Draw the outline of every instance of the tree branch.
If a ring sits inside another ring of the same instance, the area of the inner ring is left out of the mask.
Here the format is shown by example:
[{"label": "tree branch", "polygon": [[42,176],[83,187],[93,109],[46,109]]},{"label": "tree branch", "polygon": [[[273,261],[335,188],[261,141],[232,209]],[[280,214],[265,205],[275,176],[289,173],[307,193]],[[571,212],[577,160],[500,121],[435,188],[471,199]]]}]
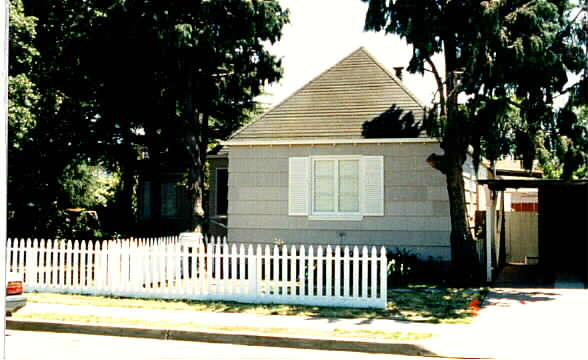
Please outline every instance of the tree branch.
[{"label": "tree branch", "polygon": [[439,74],[439,73],[435,65],[432,61],[429,56],[425,56],[425,60],[429,65],[431,68],[430,72],[431,71],[434,75],[435,79],[437,83],[440,100],[441,110],[441,115],[445,115],[446,113],[445,104],[446,100],[445,99],[443,81]]}]

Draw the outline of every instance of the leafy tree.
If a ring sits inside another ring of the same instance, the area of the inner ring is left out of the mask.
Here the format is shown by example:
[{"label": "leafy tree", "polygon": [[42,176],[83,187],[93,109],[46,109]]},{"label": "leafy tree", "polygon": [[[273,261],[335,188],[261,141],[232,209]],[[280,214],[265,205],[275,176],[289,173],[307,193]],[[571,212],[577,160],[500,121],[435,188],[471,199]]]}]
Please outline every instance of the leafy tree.
[{"label": "leafy tree", "polygon": [[[559,96],[567,95],[568,99],[564,107],[557,110],[551,126],[541,130],[537,137],[538,158],[547,176],[551,178],[557,178],[570,179],[587,177],[588,147],[588,63],[585,63],[583,72],[579,81],[568,88]],[[588,41],[588,19],[586,12],[588,5],[584,1],[584,8],[577,12],[570,27],[568,41],[582,46],[585,52]]]},{"label": "leafy tree", "polygon": [[[194,195],[193,216],[195,220],[194,228],[200,227],[203,221],[203,205],[204,167],[208,145],[211,139],[226,137],[243,123],[256,105],[253,99],[260,93],[264,84],[277,80],[281,76],[280,62],[265,49],[264,44],[280,39],[282,26],[287,22],[287,12],[281,9],[277,1],[262,1],[229,0],[225,1],[174,1],[160,2],[130,1],[120,2],[108,9],[108,16],[97,22],[101,34],[88,58],[96,60],[93,68],[98,72],[97,79],[103,79],[103,85],[97,94],[104,107],[99,123],[121,130],[121,142],[139,144],[148,150],[149,166],[154,182],[152,189],[158,191],[157,179],[161,164],[172,161],[177,165],[187,164]],[[157,216],[159,195],[152,193],[152,215]],[[144,136],[136,136],[138,128]]]},{"label": "leafy tree", "polygon": [[22,0],[18,0],[10,2],[10,44],[9,75],[8,126],[10,141],[10,150],[19,150],[27,140],[30,129],[36,125],[36,118],[33,111],[39,98],[35,85],[30,78],[33,63],[39,54],[33,44],[33,40],[36,34],[35,28],[36,18],[25,15]]},{"label": "leafy tree", "polygon": [[[33,17],[25,15],[22,0],[16,0],[10,2],[9,25],[9,67],[8,90],[8,135],[9,139],[8,152],[9,161],[18,158],[31,141],[31,130],[35,127],[37,120],[35,111],[39,100],[38,90],[32,78],[32,66],[40,54],[33,44],[36,33],[35,27],[37,19]],[[22,182],[9,167],[8,178],[9,190],[8,195],[9,224],[23,211],[17,212],[17,207],[28,210],[27,202],[21,201],[15,201],[15,194],[22,193]]]},{"label": "leafy tree", "polygon": [[[586,65],[586,51],[573,40],[576,26],[569,14],[572,7],[569,1],[528,0],[494,1],[461,0],[457,1],[437,0],[361,0],[369,3],[365,24],[365,30],[382,31],[399,35],[414,47],[408,70],[414,73],[433,72],[437,82],[439,99],[428,125],[429,134],[440,137],[443,155],[432,154],[427,161],[446,176],[450,204],[452,261],[456,275],[464,279],[473,274],[476,256],[468,227],[462,167],[467,158],[468,150],[471,145],[476,165],[483,155],[493,161],[510,152],[523,156],[526,167],[530,167],[536,155],[536,137],[539,132],[548,128],[553,119],[553,99],[555,94],[564,90],[568,72],[580,73]],[[441,73],[431,57],[436,54],[443,54],[445,73]],[[509,114],[516,112],[521,120],[515,123]],[[461,97],[467,99],[463,105],[457,100]]]},{"label": "leafy tree", "polygon": [[48,219],[53,216],[55,207],[60,208],[64,206],[60,178],[67,167],[90,158],[97,162],[101,156],[105,136],[97,131],[97,119],[99,107],[95,100],[96,85],[89,76],[82,59],[94,34],[93,23],[102,16],[95,8],[96,2],[90,0],[82,2],[61,0],[38,1],[11,1],[10,70],[10,119],[9,186],[8,197],[11,216],[8,229],[12,236],[19,235],[54,236],[54,231],[49,229]]},{"label": "leafy tree", "polygon": [[114,197],[119,182],[119,178],[114,174],[110,174],[101,166],[90,165],[84,161],[80,163],[74,163],[66,167],[60,179],[62,186],[62,199],[60,202],[64,207],[78,208],[82,208],[94,210],[106,207]]}]

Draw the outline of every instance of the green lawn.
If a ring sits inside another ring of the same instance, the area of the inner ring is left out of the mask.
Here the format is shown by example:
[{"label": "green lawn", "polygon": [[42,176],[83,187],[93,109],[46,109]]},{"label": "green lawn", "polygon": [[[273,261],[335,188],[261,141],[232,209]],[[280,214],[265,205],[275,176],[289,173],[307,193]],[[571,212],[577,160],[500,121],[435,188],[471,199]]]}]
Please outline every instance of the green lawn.
[{"label": "green lawn", "polygon": [[27,293],[29,301],[33,303],[49,303],[71,305],[102,306],[172,310],[184,310],[213,312],[246,313],[262,315],[287,315],[313,317],[344,318],[395,319],[401,320],[438,323],[469,323],[473,319],[470,304],[474,299],[482,299],[485,293],[483,289],[458,289],[454,288],[430,289],[421,289],[417,288],[403,291],[390,290],[388,294],[388,303],[386,309],[366,309],[289,305],[266,305],[213,301],[186,301],[142,299],[44,293]]}]

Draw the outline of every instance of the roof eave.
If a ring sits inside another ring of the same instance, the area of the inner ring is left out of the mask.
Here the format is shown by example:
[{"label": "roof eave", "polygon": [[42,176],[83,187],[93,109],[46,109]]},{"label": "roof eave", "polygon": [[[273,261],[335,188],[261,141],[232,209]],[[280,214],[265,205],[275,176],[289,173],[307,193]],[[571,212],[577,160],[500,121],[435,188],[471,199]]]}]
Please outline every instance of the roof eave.
[{"label": "roof eave", "polygon": [[392,144],[415,143],[428,144],[441,143],[437,138],[379,138],[361,139],[363,138],[351,139],[346,138],[344,139],[293,139],[267,140],[230,140],[222,142],[223,145],[228,146],[259,146],[282,145],[326,145],[349,144]]}]

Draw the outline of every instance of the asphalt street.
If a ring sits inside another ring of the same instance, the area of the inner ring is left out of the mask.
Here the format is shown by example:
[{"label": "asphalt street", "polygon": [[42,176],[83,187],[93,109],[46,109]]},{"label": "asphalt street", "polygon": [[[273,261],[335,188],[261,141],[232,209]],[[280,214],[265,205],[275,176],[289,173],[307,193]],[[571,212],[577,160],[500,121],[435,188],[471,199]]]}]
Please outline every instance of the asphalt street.
[{"label": "asphalt street", "polygon": [[173,341],[88,335],[17,331],[7,331],[5,354],[7,360],[34,360],[49,359],[72,360],[118,360],[141,359],[174,360],[203,359],[201,360],[239,359],[274,360],[278,359],[287,360],[311,359],[332,360],[405,360],[426,359],[420,357],[379,354],[368,354],[362,353],[297,349],[273,347],[264,347],[224,344],[216,344],[195,342]]}]

